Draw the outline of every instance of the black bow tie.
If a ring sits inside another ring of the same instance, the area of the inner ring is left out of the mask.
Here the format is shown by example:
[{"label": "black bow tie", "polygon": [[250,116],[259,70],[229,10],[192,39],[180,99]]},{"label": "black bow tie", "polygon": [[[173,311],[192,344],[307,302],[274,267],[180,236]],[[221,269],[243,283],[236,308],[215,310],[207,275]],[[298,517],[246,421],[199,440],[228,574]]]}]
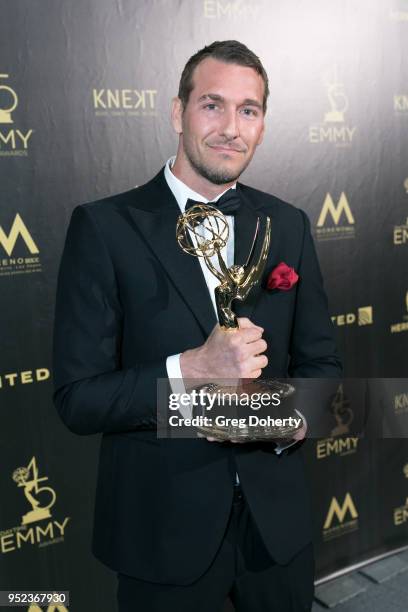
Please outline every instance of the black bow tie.
[{"label": "black bow tie", "polygon": [[[235,215],[241,204],[241,201],[236,189],[232,189],[232,188],[227,191],[215,202],[207,202],[206,204],[214,207],[221,211],[225,215]],[[186,213],[192,206],[203,204],[203,202],[198,202],[188,198],[185,208]]]}]

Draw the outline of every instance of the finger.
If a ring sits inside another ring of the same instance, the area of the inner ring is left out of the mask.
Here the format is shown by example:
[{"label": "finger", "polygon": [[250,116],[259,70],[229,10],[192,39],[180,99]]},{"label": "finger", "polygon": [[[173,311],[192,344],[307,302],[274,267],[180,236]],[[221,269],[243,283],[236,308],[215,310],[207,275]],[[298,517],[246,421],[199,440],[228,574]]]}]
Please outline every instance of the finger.
[{"label": "finger", "polygon": [[266,367],[268,363],[268,359],[266,355],[262,354],[260,355],[256,355],[248,359],[249,363],[250,369],[257,369]]},{"label": "finger", "polygon": [[295,435],[293,437],[294,440],[298,441],[304,439],[306,435],[307,431],[307,427],[305,424],[301,429],[297,431]]},{"label": "finger", "polygon": [[251,381],[252,380],[260,377],[262,373],[262,369],[257,369],[259,370],[253,370],[247,374],[247,376],[242,380],[246,380]]},{"label": "finger", "polygon": [[262,327],[255,325],[251,320],[246,317],[238,317],[237,319],[239,326],[240,329],[256,328],[261,330],[264,331]]},{"label": "finger", "polygon": [[263,353],[267,350],[267,344],[265,340],[264,339],[260,339],[258,340],[247,344],[248,355],[250,356],[254,356],[259,355]]},{"label": "finger", "polygon": [[251,372],[255,370],[257,370],[255,371],[261,370],[267,366],[268,364],[268,358],[264,355],[258,355],[260,356],[255,356],[250,358],[248,361],[248,370]]},{"label": "finger", "polygon": [[239,336],[238,336],[241,341],[246,343],[250,343],[260,339],[262,336],[263,331],[262,328],[255,327],[253,328],[245,328],[241,330],[239,330]]},{"label": "finger", "polygon": [[241,378],[241,386],[243,386],[247,385],[253,381],[253,379],[259,378],[262,374],[262,370],[263,369],[260,368],[256,369],[251,369],[253,370],[248,369],[248,370],[243,378]]}]

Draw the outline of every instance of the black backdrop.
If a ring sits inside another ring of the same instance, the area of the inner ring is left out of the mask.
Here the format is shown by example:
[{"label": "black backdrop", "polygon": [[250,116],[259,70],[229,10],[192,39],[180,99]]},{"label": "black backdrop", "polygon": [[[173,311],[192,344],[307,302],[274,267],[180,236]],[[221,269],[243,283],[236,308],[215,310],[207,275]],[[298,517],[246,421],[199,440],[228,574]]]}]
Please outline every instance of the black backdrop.
[{"label": "black backdrop", "polygon": [[[346,389],[339,388],[331,439],[309,441],[304,449],[314,491],[319,578],[371,556],[408,543],[408,448],[405,440],[360,440],[348,436],[355,411],[370,402],[382,402],[398,420],[408,413],[408,201],[408,0],[335,0],[271,0],[84,0],[77,4],[62,0],[0,0],[0,291],[1,298],[0,403],[1,407],[0,522],[0,588],[71,589],[72,610],[114,610],[114,578],[89,554],[98,437],[73,437],[60,423],[51,404],[51,334],[57,270],[70,213],[76,204],[128,189],[149,179],[175,151],[176,140],[169,123],[170,102],[186,59],[201,46],[217,39],[237,38],[259,53],[269,73],[271,86],[266,139],[242,180],[305,209],[311,220],[347,377],[366,377],[360,398],[349,411]],[[28,482],[37,483],[37,510],[30,499]],[[398,436],[398,421],[391,435]]]}]

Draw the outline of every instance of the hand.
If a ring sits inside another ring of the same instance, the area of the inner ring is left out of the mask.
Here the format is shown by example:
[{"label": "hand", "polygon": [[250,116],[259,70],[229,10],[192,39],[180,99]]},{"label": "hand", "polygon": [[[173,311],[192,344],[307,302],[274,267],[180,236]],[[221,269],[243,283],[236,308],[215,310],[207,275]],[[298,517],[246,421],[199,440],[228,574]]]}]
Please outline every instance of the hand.
[{"label": "hand", "polygon": [[299,411],[295,409],[296,413],[302,418],[303,424],[300,430],[297,431],[293,438],[295,441],[299,441],[305,439],[308,428],[307,422],[305,418]]},{"label": "hand", "polygon": [[295,412],[302,418],[303,423],[301,428],[297,431],[293,437],[291,442],[281,445],[278,443],[276,450],[280,452],[289,448],[305,438],[308,428],[307,422],[304,416],[295,408]]},{"label": "hand", "polygon": [[[215,442],[222,443],[226,441],[214,437],[206,436],[203,434],[199,432],[197,432],[197,437],[201,438],[205,438],[207,441],[211,442]],[[241,443],[236,440],[228,440],[229,443]]]},{"label": "hand", "polygon": [[186,351],[180,356],[180,365],[183,379],[201,379],[205,380],[234,379],[254,379],[261,376],[262,370],[268,363],[267,357],[263,354],[267,348],[267,344],[262,337],[263,328],[255,325],[247,318],[238,318],[239,329],[224,330],[217,324],[204,344],[197,348]]}]

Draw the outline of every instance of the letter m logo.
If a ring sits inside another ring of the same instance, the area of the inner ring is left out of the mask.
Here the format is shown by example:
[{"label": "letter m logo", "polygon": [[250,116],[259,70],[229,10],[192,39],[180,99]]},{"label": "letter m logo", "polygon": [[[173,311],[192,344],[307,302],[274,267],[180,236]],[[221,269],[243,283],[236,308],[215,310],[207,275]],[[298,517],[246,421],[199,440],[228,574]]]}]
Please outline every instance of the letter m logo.
[{"label": "letter m logo", "polygon": [[338,501],[336,497],[333,497],[331,502],[327,516],[324,525],[324,530],[328,529],[331,526],[334,516],[336,516],[340,524],[343,522],[348,511],[350,514],[352,519],[356,519],[358,515],[356,508],[352,499],[350,493],[347,493],[344,499],[342,506],[340,506]]},{"label": "letter m logo", "polygon": [[324,226],[328,212],[331,216],[335,225],[338,225],[340,219],[343,213],[345,214],[349,224],[354,224],[355,222],[349,205],[346,196],[344,192],[342,192],[336,207],[330,194],[331,193],[327,193],[319,218],[317,224],[318,228]]},{"label": "letter m logo", "polygon": [[4,249],[9,257],[11,256],[18,237],[20,234],[31,254],[38,254],[39,251],[28,230],[19,214],[17,212],[8,236],[6,234],[0,225],[0,244]]}]

